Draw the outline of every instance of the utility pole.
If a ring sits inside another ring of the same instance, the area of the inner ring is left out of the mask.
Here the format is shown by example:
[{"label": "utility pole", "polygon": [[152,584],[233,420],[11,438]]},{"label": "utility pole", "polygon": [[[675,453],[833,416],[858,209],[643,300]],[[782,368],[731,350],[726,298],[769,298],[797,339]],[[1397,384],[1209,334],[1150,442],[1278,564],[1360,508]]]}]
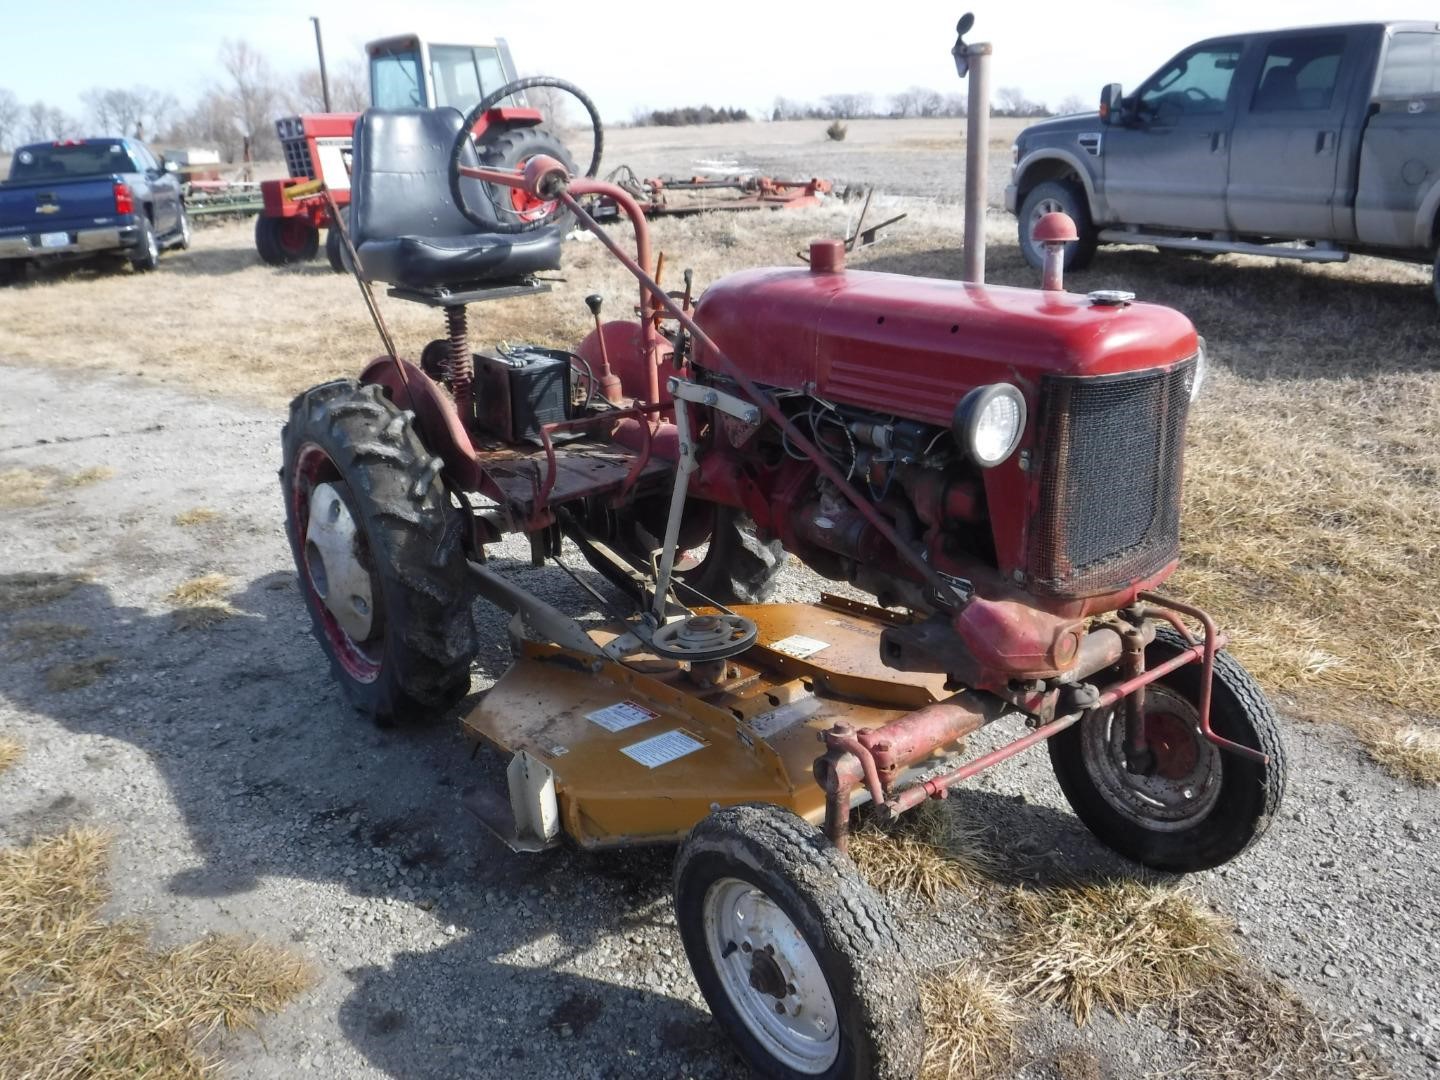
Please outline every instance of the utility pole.
[{"label": "utility pole", "polygon": [[322,94],[325,111],[328,113],[332,111],[330,91],[323,43],[319,18],[311,15],[310,20],[314,25],[315,35],[322,89]]}]

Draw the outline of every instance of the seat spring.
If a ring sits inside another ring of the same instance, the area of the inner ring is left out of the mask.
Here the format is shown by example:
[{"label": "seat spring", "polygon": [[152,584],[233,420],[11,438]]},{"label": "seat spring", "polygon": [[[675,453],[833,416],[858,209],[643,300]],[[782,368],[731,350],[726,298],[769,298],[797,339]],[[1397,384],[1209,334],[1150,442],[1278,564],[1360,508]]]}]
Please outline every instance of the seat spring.
[{"label": "seat spring", "polygon": [[468,345],[466,306],[462,305],[451,305],[444,308],[447,326],[448,348],[443,367],[445,381],[451,391],[462,419],[469,416],[474,368],[473,358]]}]

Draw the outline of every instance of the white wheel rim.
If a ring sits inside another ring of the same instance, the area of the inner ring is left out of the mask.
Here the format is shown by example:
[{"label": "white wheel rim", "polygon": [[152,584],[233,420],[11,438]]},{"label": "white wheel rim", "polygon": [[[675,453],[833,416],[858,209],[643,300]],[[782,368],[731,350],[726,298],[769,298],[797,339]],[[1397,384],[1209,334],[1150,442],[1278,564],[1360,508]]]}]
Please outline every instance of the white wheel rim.
[{"label": "white wheel rim", "polygon": [[817,1076],[831,1066],[839,1054],[838,1016],[829,983],[803,935],[777,903],[750,882],[725,877],[710,885],[703,903],[704,930],[711,961],[725,993],[749,1031],[775,1060],[798,1072]]},{"label": "white wheel rim", "polygon": [[357,548],[360,541],[358,528],[337,486],[330,483],[321,483],[311,493],[305,548],[307,567],[316,593],[344,631],[355,642],[364,642],[371,636],[373,625],[373,586],[370,574],[358,559]]},{"label": "white wheel rim", "polygon": [[1082,720],[1080,741],[1083,763],[1103,800],[1121,815],[1145,829],[1158,832],[1177,832],[1191,827],[1213,810],[1219,796],[1224,771],[1220,751],[1200,733],[1197,708],[1187,699],[1164,685],[1152,684],[1146,691],[1146,715],[1162,711],[1185,725],[1193,741],[1194,766],[1168,775],[1133,773],[1126,768],[1124,752],[1125,720],[1118,708]]}]

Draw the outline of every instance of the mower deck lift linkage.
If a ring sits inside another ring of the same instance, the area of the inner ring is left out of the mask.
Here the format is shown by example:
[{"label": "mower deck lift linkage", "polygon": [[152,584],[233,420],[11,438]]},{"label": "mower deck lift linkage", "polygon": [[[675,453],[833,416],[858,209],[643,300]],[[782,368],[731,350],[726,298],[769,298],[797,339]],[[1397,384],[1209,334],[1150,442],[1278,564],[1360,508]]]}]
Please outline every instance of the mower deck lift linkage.
[{"label": "mower deck lift linkage", "polygon": [[[930,798],[944,798],[950,787],[1076,724],[1088,713],[1126,703],[1126,749],[1141,763],[1148,753],[1143,720],[1143,688],[1187,663],[1200,662],[1203,670],[1197,724],[1205,739],[1222,751],[1266,764],[1266,754],[1223,738],[1210,727],[1210,697],[1215,654],[1226,642],[1209,616],[1199,609],[1149,592],[1139,594],[1144,603],[1126,610],[1127,625],[1107,624],[1088,635],[1099,640],[1056,696],[1068,693],[1071,709],[1019,738],[961,766],[897,791],[900,776],[941,748],[1011,712],[1002,699],[965,690],[876,729],[858,732],[841,722],[820,735],[828,749],[815,763],[816,778],[826,793],[825,833],[843,851],[848,845],[849,816],[857,787],[890,820]],[[640,284],[641,324],[651,345],[657,304],[707,349],[739,386],[749,402],[673,377],[667,385],[675,399],[681,451],[652,612],[642,622],[649,624],[622,646],[619,638],[606,652],[623,651],[664,624],[666,597],[693,454],[685,404],[692,400],[743,418],[761,413],[787,433],[789,438],[923,577],[940,607],[953,608],[965,602],[958,589],[899,537],[889,522],[855,491],[843,475],[643,268],[650,263],[648,232],[641,207],[621,187],[588,178],[572,178],[556,159],[537,155],[519,173],[464,166],[459,171],[464,177],[517,189],[544,201],[561,203],[608,248]],[[623,209],[635,228],[638,259],[629,255],[576,200],[583,195],[604,195]],[[1144,671],[1144,624],[1155,617],[1171,623],[1187,645],[1179,654]],[[1123,679],[1101,690],[1079,681],[1121,663]],[[1194,617],[1204,627],[1205,638],[1197,642],[1179,615]],[[650,408],[659,400],[658,372],[652,363],[649,373]],[[816,253],[841,261],[841,241],[834,241],[832,252],[817,244]]]}]

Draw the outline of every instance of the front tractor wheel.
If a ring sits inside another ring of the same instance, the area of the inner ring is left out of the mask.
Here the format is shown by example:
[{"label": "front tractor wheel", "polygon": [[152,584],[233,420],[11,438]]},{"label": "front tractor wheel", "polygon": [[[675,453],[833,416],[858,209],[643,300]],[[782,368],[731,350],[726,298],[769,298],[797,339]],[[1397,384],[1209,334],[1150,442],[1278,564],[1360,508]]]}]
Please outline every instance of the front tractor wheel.
[{"label": "front tractor wheel", "polygon": [[916,980],[908,970],[891,912],[854,866],[816,828],[790,812],[768,805],[743,805],[717,811],[697,825],[679,853],[675,871],[675,902],[678,928],[695,978],[713,1013],[758,1075],[785,1080],[801,1078],[909,1080],[918,1074],[924,1043],[924,1027]]},{"label": "front tractor wheel", "polygon": [[286,502],[287,530],[315,634],[327,653],[335,675],[358,710],[382,722],[410,722],[430,718],[457,702],[470,688],[470,666],[477,649],[471,611],[472,593],[462,540],[462,524],[438,475],[438,464],[415,433],[411,418],[375,387],[341,379],[306,391],[294,400],[283,434],[282,485]]},{"label": "front tractor wheel", "polygon": [[[1286,786],[1287,762],[1276,716],[1259,686],[1230,654],[1221,651],[1215,660],[1210,717],[1213,729],[1222,737],[1267,754],[1266,765],[1220,750],[1201,735],[1198,708],[1203,668],[1197,663],[1187,664],[1146,687],[1144,722],[1152,759],[1132,772],[1124,755],[1124,719],[1119,709],[1092,714],[1048,741],[1055,776],[1077,816],[1106,846],[1139,863],[1164,872],[1184,873],[1213,868],[1240,855],[1264,835],[1277,812]],[[1156,666],[1181,652],[1185,643],[1171,627],[1161,627],[1146,654],[1147,667]]]},{"label": "front tractor wheel", "polygon": [[255,240],[257,251],[264,262],[272,266],[284,266],[312,260],[317,256],[319,249],[319,234],[315,227],[305,217],[269,217],[263,215],[256,219]]}]

